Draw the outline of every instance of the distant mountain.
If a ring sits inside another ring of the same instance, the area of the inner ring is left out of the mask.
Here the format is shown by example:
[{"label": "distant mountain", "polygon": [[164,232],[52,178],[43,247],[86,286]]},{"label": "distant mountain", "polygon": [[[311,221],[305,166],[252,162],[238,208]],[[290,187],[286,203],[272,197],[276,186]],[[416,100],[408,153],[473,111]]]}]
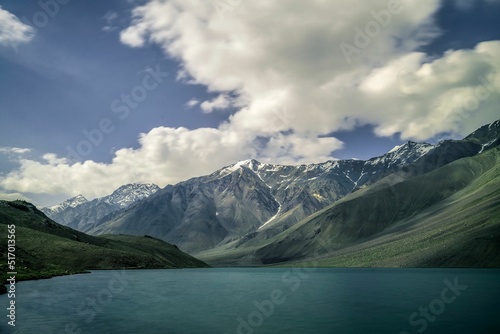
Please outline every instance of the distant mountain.
[{"label": "distant mountain", "polygon": [[73,209],[80,205],[88,202],[88,200],[82,195],[78,195],[74,197],[69,199],[58,205],[53,206],[48,208],[43,209],[52,214],[56,214],[64,211],[69,209]]},{"label": "distant mountain", "polygon": [[291,166],[266,164],[253,160],[242,161],[219,170],[209,175],[195,178],[164,188],[138,204],[105,216],[90,229],[84,230],[94,235],[123,233],[136,235],[149,234],[164,240],[178,244],[180,248],[190,252],[198,252],[235,242],[237,247],[242,244],[258,243],[271,238],[291,228],[300,221],[352,193],[369,186],[391,175],[402,179],[423,174],[462,158],[474,156],[483,150],[498,134],[499,121],[480,129],[463,140],[446,140],[434,145],[424,143],[408,142],[393,149],[384,155],[367,160],[340,160],[308,165]]},{"label": "distant mountain", "polygon": [[60,204],[50,207],[45,208],[41,208],[42,212],[52,219],[64,225],[68,225],[79,215],[86,212],[88,209],[88,200],[82,195],[78,195],[67,200]]},{"label": "distant mountain", "polygon": [[[0,200],[0,241],[3,245],[7,245],[7,225],[15,224],[16,240],[16,266],[18,270],[17,280],[50,277],[56,275],[75,273],[91,269],[146,268],[167,268],[206,267],[206,264],[182,252],[175,246],[154,238],[145,236],[135,237],[122,235],[118,236],[93,237],[54,222],[30,203],[22,201],[9,202]],[[7,261],[1,261],[0,266],[0,282],[4,281],[8,272]]]},{"label": "distant mountain", "polygon": [[209,175],[195,178],[169,186],[143,197],[138,201],[134,199],[120,207],[113,194],[107,197],[67,208],[65,214],[73,214],[67,225],[94,235],[111,234],[151,235],[175,244],[185,251],[198,253],[225,247],[241,248],[261,246],[281,233],[291,230],[299,222],[351,194],[356,194],[368,187],[380,187],[386,182],[394,184],[416,176],[425,174],[460,159],[474,156],[499,144],[500,120],[482,127],[462,140],[445,140],[434,145],[410,141],[394,148],[384,155],[367,160],[334,160],[316,164],[292,166],[267,164],[254,160],[245,160],[223,168]]},{"label": "distant mountain", "polygon": [[297,166],[290,166],[263,164],[255,160],[243,161],[224,168],[206,176],[195,178],[161,190],[143,202],[128,209],[117,211],[105,217],[92,228],[83,230],[95,235],[123,233],[136,235],[150,234],[165,240],[173,241],[186,251],[200,251],[241,237],[250,233],[279,224],[280,231],[289,227],[311,214],[339,199],[367,183],[373,182],[387,173],[417,160],[430,151],[433,147],[428,144],[407,143],[399,149],[384,156],[366,161],[349,160]]},{"label": "distant mountain", "polygon": [[120,187],[110,195],[89,201],[85,197],[81,195],[69,199],[58,205],[41,209],[45,214],[58,223],[83,231],[90,229],[94,225],[101,219],[107,215],[118,210],[126,208],[131,205],[152,195],[160,189],[157,185],[151,184],[129,184]]}]

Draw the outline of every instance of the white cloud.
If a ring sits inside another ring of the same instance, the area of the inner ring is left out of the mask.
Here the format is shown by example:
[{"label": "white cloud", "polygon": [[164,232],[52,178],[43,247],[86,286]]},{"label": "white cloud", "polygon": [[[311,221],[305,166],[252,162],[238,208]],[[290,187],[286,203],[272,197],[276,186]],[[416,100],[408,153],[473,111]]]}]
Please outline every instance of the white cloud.
[{"label": "white cloud", "polygon": [[[449,51],[440,59],[427,59],[422,53],[410,53],[372,71],[360,84],[361,91],[368,95],[371,107],[380,112],[374,113],[372,123],[377,124],[376,133],[382,136],[389,136],[399,132],[403,139],[425,140],[445,132],[457,137],[464,136],[480,126],[498,119],[498,106],[500,102],[500,61],[498,57],[500,50],[500,41],[479,43],[474,50]],[[379,117],[394,121],[379,122]]]},{"label": "white cloud", "polygon": [[[205,85],[208,91],[219,94],[217,98],[201,103],[204,112],[230,106],[240,108],[217,128],[156,128],[140,136],[138,149],[119,149],[110,164],[89,161],[73,164],[54,155],[47,155],[40,161],[25,159],[19,161],[21,167],[0,179],[0,186],[10,191],[75,195],[81,193],[88,197],[103,196],[126,182],[153,182],[162,186],[206,173],[239,160],[253,157],[266,162],[299,163],[325,161],[344,144],[329,134],[364,124],[373,124],[379,136],[401,135],[404,139],[424,140],[445,132],[458,136],[467,134],[478,127],[498,118],[500,62],[500,41],[483,42],[472,50],[451,50],[438,59],[414,51],[439,34],[432,17],[441,4],[438,0],[421,1],[413,0],[404,1],[401,12],[387,16],[394,1],[380,0],[354,2],[313,0],[242,1],[221,15],[211,1],[177,0],[164,1],[154,0],[134,9],[132,25],[120,33],[121,41],[132,47],[140,47],[150,43],[159,45],[167,54],[181,63],[179,76],[183,81]],[[347,62],[340,46],[344,42],[358,48]],[[192,100],[187,104],[196,105],[198,101]]]},{"label": "white cloud", "polygon": [[31,149],[27,148],[9,147],[0,147],[0,153],[9,154],[23,154],[31,152]]},{"label": "white cloud", "polygon": [[210,113],[214,110],[221,109],[226,109],[231,106],[232,102],[229,96],[225,94],[220,94],[215,98],[209,101],[206,101],[202,102],[200,106],[204,113]]},{"label": "white cloud", "polygon": [[16,16],[0,7],[0,45],[11,46],[16,46],[20,44],[29,42],[33,37],[36,31],[31,27],[21,22]]},{"label": "white cloud", "polygon": [[[224,125],[234,131],[251,132],[254,136],[268,135],[293,128],[297,135],[321,136],[343,128],[352,128],[356,121],[367,122],[361,115],[353,115],[354,106],[341,106],[343,90],[355,91],[359,82],[377,65],[395,59],[425,42],[436,30],[431,23],[431,16],[438,9],[439,1],[406,1],[401,13],[391,15],[390,23],[348,64],[340,47],[341,42],[354,43],[357,27],[364,29],[367,23],[375,20],[372,11],[385,14],[391,1],[381,0],[366,2],[347,3],[343,1],[289,1],[257,2],[245,1],[224,14],[223,20],[211,2],[174,1],[151,1],[133,11],[134,20],[132,25],[121,33],[122,42],[135,48],[150,43],[158,44],[171,56],[181,60],[183,76],[189,76],[192,82],[205,85],[211,91],[222,93],[216,99],[202,104],[206,113],[218,106],[225,108],[230,103],[223,97],[230,93],[235,97],[234,103],[243,107]],[[275,108],[284,105],[288,106],[288,113],[295,118],[293,124],[276,122],[277,126],[269,130],[269,120],[275,118]],[[395,36],[404,43],[395,43]]]},{"label": "white cloud", "polygon": [[196,99],[193,99],[189,100],[186,104],[186,106],[189,108],[191,108],[199,104],[200,102],[200,101]]},{"label": "white cloud", "polygon": [[[135,48],[150,43],[159,44],[167,54],[181,61],[183,77],[189,76],[192,82],[205,85],[211,91],[222,93],[215,100],[204,103],[204,112],[210,112],[215,104],[226,108],[227,102],[223,95],[231,92],[236,104],[243,107],[231,117],[225,128],[261,135],[269,135],[269,120],[274,117],[276,106],[286,105],[294,120],[292,124],[281,124],[271,129],[274,133],[291,129],[298,135],[320,136],[361,124],[370,123],[378,126],[377,134],[389,136],[401,132],[404,138],[424,139],[441,132],[450,132],[465,135],[469,129],[495,118],[487,106],[495,102],[496,92],[481,107],[474,119],[463,119],[465,112],[445,109],[456,107],[443,102],[456,94],[455,86],[473,89],[486,66],[494,71],[487,76],[495,76],[498,61],[484,50],[474,50],[461,57],[462,51],[450,51],[440,60],[431,60],[413,50],[439,36],[439,29],[433,24],[433,15],[441,5],[440,1],[404,1],[380,0],[367,2],[278,0],[270,2],[250,1],[227,3],[230,8],[220,15],[220,8],[209,2],[201,4],[197,1],[173,0],[169,1],[153,0],[145,5],[135,8],[133,24],[121,33],[122,42]],[[432,90],[423,85],[417,102],[414,94],[402,94],[403,87],[396,67],[418,69],[423,77],[429,68],[444,71],[447,63],[451,66],[446,76],[430,74],[421,84],[434,84]],[[351,61],[347,61],[340,47],[344,42],[357,48],[357,53],[350,55]],[[443,78],[467,70],[469,77],[459,77],[460,83],[451,84]],[[495,48],[495,42],[484,44],[484,48]],[[418,119],[419,127],[408,119]],[[449,121],[443,121],[443,113],[447,115]]]},{"label": "white cloud", "polygon": [[105,32],[111,32],[117,29],[115,28],[117,27],[109,26],[105,26],[101,29]]}]

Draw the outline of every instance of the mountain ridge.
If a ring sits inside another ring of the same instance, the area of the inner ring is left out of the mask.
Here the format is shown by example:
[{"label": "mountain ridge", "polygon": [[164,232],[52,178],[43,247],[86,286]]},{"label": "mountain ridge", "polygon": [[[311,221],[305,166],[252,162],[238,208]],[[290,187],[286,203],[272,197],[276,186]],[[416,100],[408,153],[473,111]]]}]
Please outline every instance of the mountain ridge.
[{"label": "mountain ridge", "polygon": [[224,167],[208,175],[197,177],[167,186],[133,205],[108,213],[90,224],[75,227],[92,235],[123,233],[135,235],[148,234],[179,245],[184,250],[195,253],[237,241],[242,244],[253,239],[257,241],[269,239],[290,228],[307,217],[345,197],[392,175],[392,179],[402,179],[427,173],[459,159],[473,156],[498,144],[500,120],[480,128],[461,140],[444,140],[434,145],[409,141],[380,156],[365,160],[331,160],[317,164],[299,165],[279,165],[262,163],[254,159],[244,160]]},{"label": "mountain ridge", "polygon": [[83,195],[78,195],[67,200],[60,204],[53,206],[40,209],[43,212],[52,219],[66,226],[72,227],[82,231],[86,229],[90,225],[94,224],[105,216],[116,211],[127,207],[156,193],[160,188],[154,184],[133,184],[135,183],[121,186],[109,195],[88,201]]}]

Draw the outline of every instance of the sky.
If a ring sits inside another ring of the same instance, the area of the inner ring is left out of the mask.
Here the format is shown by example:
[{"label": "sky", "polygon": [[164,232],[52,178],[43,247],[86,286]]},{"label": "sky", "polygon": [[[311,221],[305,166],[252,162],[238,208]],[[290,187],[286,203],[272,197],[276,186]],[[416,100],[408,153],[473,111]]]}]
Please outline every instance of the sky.
[{"label": "sky", "polygon": [[408,140],[435,143],[444,138],[462,138],[479,127],[500,118],[500,0],[360,0],[354,1],[250,0],[63,0],[11,1],[0,1],[0,199],[26,199],[40,206],[53,205],[80,193],[89,199],[107,195],[120,186],[129,183],[155,183],[162,187],[211,172],[238,161],[253,158],[266,163],[294,164],[317,163],[332,159],[366,159],[380,155]]}]

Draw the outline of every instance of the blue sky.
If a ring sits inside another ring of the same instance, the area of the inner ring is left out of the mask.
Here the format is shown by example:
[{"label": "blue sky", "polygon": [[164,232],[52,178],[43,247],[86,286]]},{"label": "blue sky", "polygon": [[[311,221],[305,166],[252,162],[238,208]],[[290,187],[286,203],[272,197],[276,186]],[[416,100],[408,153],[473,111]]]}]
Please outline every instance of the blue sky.
[{"label": "blue sky", "polygon": [[[498,118],[500,60],[500,2],[495,0],[406,2],[382,1],[287,1],[182,1],[178,0],[120,1],[41,0],[37,1],[0,1],[0,197],[10,199],[22,197],[41,205],[48,205],[81,193],[89,198],[106,195],[123,183],[152,182],[162,186],[207,173],[236,161],[251,158],[273,163],[307,163],[349,158],[365,159],[382,154],[406,140],[434,142],[444,137],[460,138],[476,128]],[[356,44],[359,30],[364,33],[366,45]]]}]

